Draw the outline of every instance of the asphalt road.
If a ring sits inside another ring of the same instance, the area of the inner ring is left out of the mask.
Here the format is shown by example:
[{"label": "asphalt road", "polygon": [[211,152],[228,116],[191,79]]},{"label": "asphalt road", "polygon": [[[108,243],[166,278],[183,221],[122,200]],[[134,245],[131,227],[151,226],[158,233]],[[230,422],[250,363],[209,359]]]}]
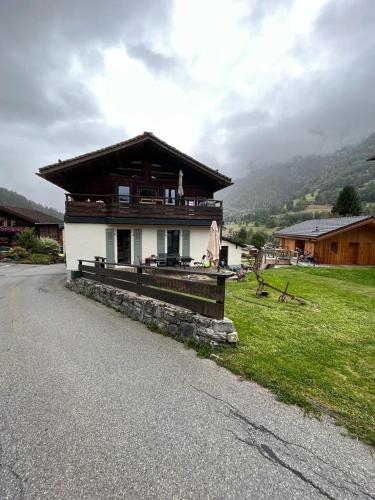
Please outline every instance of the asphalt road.
[{"label": "asphalt road", "polygon": [[351,438],[328,420],[320,421],[303,415],[299,409],[277,402],[270,393],[255,384],[242,381],[210,360],[203,360],[177,342],[149,331],[142,325],[127,319],[116,312],[64,288],[64,266],[26,266],[0,263],[0,499],[110,499],[114,498],[139,499],[159,498],[163,499],[322,498],[375,498],[375,463],[372,449]]}]

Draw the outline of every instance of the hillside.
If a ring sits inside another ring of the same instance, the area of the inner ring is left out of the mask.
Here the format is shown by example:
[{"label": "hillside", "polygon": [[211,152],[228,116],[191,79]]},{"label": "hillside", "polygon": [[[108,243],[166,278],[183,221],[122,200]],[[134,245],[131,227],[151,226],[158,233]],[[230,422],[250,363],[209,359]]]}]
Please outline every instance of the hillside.
[{"label": "hillside", "polygon": [[365,203],[375,203],[375,161],[371,162],[365,161],[375,154],[375,133],[356,145],[344,148],[330,155],[320,155],[295,158],[287,162],[274,164],[270,166],[250,171],[245,177],[236,181],[234,185],[224,191],[222,197],[225,203],[227,216],[259,209],[269,209],[279,206],[280,208],[288,201],[304,200],[312,204],[326,205],[334,202],[340,189],[345,185],[352,184],[358,189],[361,199]]},{"label": "hillside", "polygon": [[47,207],[37,203],[30,200],[24,196],[19,194],[15,191],[9,190],[3,187],[0,187],[0,205],[11,206],[31,209],[38,210],[42,212],[58,218],[63,219],[63,214],[60,212],[50,207]]}]

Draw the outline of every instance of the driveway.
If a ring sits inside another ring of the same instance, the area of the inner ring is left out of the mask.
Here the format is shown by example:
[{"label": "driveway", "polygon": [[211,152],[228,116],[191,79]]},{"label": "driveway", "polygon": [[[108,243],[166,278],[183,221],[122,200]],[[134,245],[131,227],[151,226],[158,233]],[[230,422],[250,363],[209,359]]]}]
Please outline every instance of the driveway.
[{"label": "driveway", "polygon": [[323,498],[375,498],[375,465],[372,449],[348,436],[329,421],[306,417],[298,408],[277,402],[272,395],[258,385],[241,380],[210,360],[199,359],[194,352],[175,341],[152,332],[114,311],[67,290],[64,286],[64,266],[28,266],[0,264],[0,499],[65,499],[160,498],[164,499]]}]

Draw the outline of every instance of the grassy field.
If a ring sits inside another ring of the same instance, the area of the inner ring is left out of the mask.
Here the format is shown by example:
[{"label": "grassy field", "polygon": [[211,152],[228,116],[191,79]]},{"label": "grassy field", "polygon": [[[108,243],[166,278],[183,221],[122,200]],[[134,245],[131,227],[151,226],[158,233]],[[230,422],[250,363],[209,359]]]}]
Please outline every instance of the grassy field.
[{"label": "grassy field", "polygon": [[236,349],[221,351],[222,364],[237,374],[256,381],[275,392],[280,400],[301,405],[308,410],[322,411],[333,416],[338,424],[344,425],[354,434],[375,445],[375,268],[300,268],[272,269],[263,273],[265,278],[271,283],[282,287],[290,280],[289,291],[307,299],[311,304],[299,305],[291,301],[281,304],[277,302],[278,292],[271,292],[270,297],[259,299],[255,296],[256,283],[253,275],[248,275],[248,281],[242,283],[232,282],[227,285],[226,315],[234,321],[241,341]]}]

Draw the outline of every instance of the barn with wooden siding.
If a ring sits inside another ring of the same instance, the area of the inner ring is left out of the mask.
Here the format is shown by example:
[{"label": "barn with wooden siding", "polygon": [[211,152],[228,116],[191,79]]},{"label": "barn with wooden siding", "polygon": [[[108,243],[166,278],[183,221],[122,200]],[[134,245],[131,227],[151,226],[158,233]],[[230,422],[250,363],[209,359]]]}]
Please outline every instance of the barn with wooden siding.
[{"label": "barn with wooden siding", "polygon": [[349,217],[310,220],[288,227],[278,232],[274,235],[279,238],[280,246],[291,251],[299,250],[312,256],[316,263],[338,265],[342,264],[353,265],[375,265],[375,218],[371,216],[353,216]]}]

